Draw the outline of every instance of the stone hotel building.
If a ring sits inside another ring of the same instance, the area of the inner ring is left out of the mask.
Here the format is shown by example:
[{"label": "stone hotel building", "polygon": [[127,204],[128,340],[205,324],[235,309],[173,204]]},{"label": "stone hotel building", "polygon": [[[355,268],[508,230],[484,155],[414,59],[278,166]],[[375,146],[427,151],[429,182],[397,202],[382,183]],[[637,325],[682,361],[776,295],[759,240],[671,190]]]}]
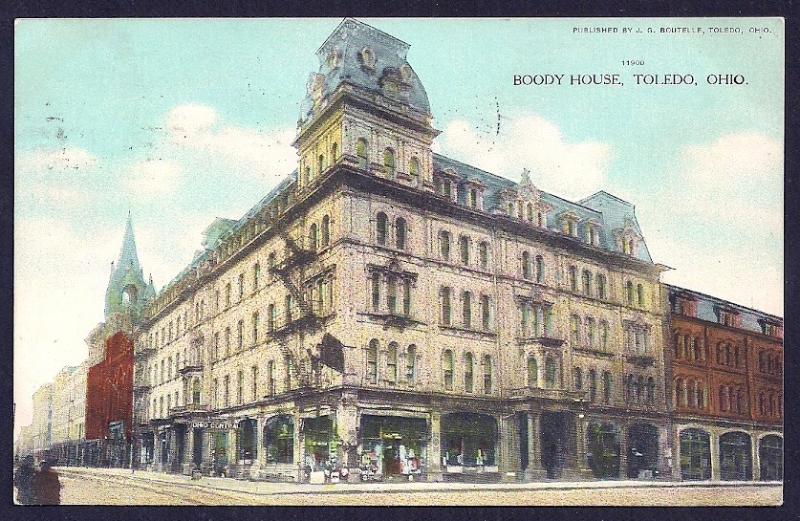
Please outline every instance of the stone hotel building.
[{"label": "stone hotel building", "polygon": [[217,219],[206,229],[202,252],[146,305],[135,327],[134,425],[136,465],[183,474],[197,471],[241,477],[296,480],[330,466],[348,468],[351,480],[362,474],[419,479],[536,479],[548,477],[653,477],[673,474],[672,437],[664,382],[669,299],[658,277],[665,268],[651,259],[632,204],[602,191],[574,203],[537,189],[531,174],[525,170],[519,183],[432,152],[432,112],[423,84],[405,58],[409,45],[361,22],[345,19],[316,52],[321,64],[308,83],[296,140],[298,168],[239,220]]}]

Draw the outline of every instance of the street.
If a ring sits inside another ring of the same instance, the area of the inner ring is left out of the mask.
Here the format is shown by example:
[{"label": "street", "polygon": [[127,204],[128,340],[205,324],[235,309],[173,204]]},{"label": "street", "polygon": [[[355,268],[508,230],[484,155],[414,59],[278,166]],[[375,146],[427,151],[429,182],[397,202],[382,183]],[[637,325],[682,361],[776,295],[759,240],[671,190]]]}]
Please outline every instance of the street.
[{"label": "street", "polygon": [[401,484],[368,488],[350,485],[320,486],[242,482],[221,479],[194,482],[177,475],[167,482],[138,471],[134,476],[124,472],[109,474],[88,472],[83,468],[81,473],[61,472],[62,504],[85,505],[309,505],[404,506],[427,505],[476,506],[516,505],[521,506],[752,506],[779,505],[782,501],[782,485],[752,485],[754,484],[703,486],[641,486],[618,483],[603,484],[593,483],[583,488],[573,484],[479,485],[468,486],[452,484],[418,484],[412,489]]}]

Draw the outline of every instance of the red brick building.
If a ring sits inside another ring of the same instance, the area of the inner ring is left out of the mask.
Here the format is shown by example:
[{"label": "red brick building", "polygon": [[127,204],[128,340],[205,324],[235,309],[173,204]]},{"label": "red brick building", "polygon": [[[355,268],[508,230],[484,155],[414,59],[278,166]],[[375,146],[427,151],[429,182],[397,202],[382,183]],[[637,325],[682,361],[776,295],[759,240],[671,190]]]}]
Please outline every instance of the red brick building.
[{"label": "red brick building", "polygon": [[133,344],[124,333],[118,332],[106,340],[105,358],[99,363],[89,368],[87,376],[86,421],[86,439],[111,439],[122,436],[126,442],[130,440],[131,433],[133,386]]},{"label": "red brick building", "polygon": [[673,449],[676,456],[675,473],[683,479],[764,480],[782,479],[783,429],[783,319],[697,292],[668,285],[671,308],[670,331],[672,341],[668,350],[671,408],[673,412]]}]

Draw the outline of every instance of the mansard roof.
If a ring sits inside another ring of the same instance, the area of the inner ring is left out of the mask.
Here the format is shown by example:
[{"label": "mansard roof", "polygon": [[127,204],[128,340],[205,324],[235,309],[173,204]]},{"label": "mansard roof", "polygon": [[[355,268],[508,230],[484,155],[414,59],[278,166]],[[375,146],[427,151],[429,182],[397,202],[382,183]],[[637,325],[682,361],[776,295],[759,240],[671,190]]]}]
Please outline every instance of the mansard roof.
[{"label": "mansard roof", "polygon": [[[600,191],[578,202],[573,202],[538,189],[540,200],[551,208],[546,225],[547,228],[555,231],[559,229],[557,220],[559,215],[566,212],[575,215],[582,222],[595,222],[601,229],[600,246],[607,250],[617,251],[614,240],[615,232],[629,224],[641,239],[642,248],[637,248],[635,258],[647,262],[653,262],[648,250],[636,218],[634,205],[604,191]],[[459,174],[462,178],[477,179],[486,187],[484,192],[485,210],[490,211],[501,206],[501,194],[508,191],[515,192],[520,189],[520,184],[508,179],[442,155],[433,153],[434,171],[450,169]]]},{"label": "mansard roof", "polygon": [[732,311],[740,317],[740,329],[761,333],[763,321],[783,327],[784,319],[781,317],[697,291],[669,284],[664,284],[668,289],[670,297],[679,296],[690,297],[696,304],[696,318],[710,322],[718,322],[718,312],[720,308]]},{"label": "mansard roof", "polygon": [[[315,98],[322,100],[334,92],[341,84],[345,83],[377,93],[395,92],[384,89],[385,83],[393,83],[403,95],[397,99],[426,114],[430,114],[430,106],[427,94],[419,78],[406,60],[409,44],[358,20],[347,18],[342,21],[318,50],[317,54],[320,64],[318,72],[311,75],[308,85],[308,92],[301,106],[301,119],[308,117],[313,110]],[[363,54],[368,49],[368,58]]]}]

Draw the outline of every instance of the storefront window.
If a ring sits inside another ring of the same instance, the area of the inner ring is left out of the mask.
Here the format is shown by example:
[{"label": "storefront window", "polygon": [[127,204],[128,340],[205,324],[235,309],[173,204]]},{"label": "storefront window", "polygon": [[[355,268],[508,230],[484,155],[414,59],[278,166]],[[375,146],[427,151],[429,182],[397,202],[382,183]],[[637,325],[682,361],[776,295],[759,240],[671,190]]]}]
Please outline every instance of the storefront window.
[{"label": "storefront window", "polygon": [[284,415],[275,416],[267,420],[264,430],[264,440],[267,463],[293,463],[294,441],[294,423],[292,417]]},{"label": "storefront window", "polygon": [[442,456],[442,464],[446,467],[448,472],[459,472],[465,467],[478,467],[479,470],[496,471],[496,465],[495,454],[497,438],[497,427],[495,419],[487,415],[468,413],[455,413],[444,415],[441,422]]},{"label": "storefront window", "polygon": [[361,444],[359,448],[359,466],[363,472],[387,475],[408,475],[421,473],[425,467],[427,444],[427,424],[425,419],[384,416],[374,416],[364,415],[361,420]]},{"label": "storefront window", "polygon": [[256,419],[246,419],[239,422],[238,432],[239,448],[239,460],[254,460],[257,456],[256,431]]}]

